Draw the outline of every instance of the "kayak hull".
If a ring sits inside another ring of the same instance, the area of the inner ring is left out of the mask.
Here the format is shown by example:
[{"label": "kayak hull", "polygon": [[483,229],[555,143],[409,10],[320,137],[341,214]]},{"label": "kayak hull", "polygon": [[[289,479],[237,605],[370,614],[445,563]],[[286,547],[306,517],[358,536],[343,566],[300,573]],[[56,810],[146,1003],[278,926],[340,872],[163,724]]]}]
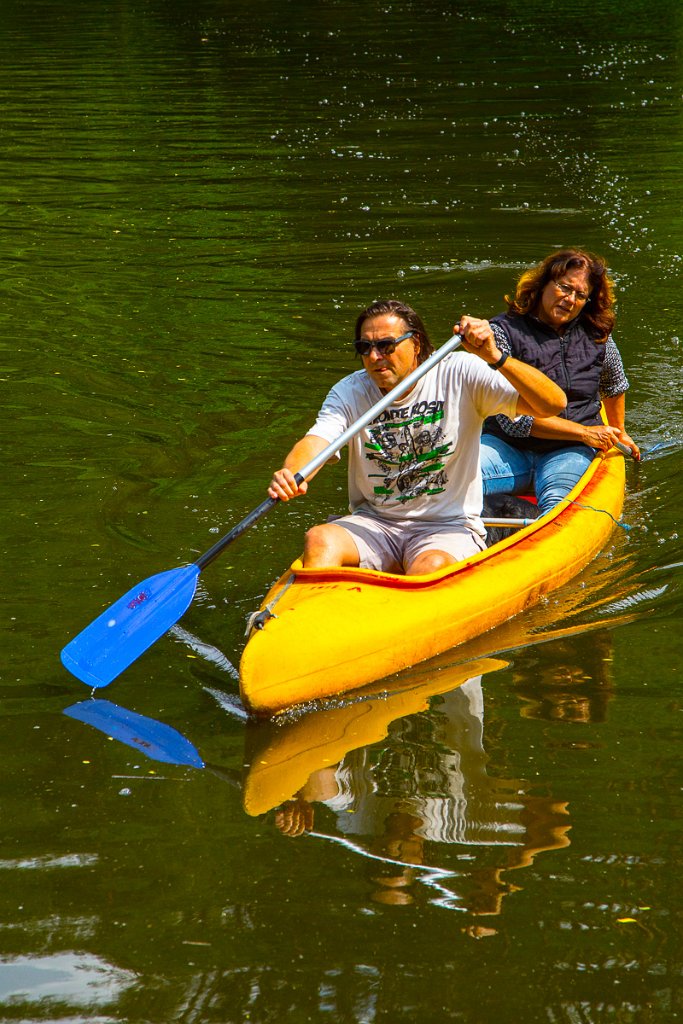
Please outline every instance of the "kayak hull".
[{"label": "kayak hull", "polygon": [[533,605],[573,577],[601,551],[622,511],[625,473],[623,456],[613,450],[598,454],[573,491],[550,512],[508,538],[462,562],[430,575],[410,577],[359,569],[306,569],[296,560],[266,596],[261,607],[263,628],[252,628],[240,664],[241,699],[254,715],[266,717],[300,703],[347,693],[471,640]]}]

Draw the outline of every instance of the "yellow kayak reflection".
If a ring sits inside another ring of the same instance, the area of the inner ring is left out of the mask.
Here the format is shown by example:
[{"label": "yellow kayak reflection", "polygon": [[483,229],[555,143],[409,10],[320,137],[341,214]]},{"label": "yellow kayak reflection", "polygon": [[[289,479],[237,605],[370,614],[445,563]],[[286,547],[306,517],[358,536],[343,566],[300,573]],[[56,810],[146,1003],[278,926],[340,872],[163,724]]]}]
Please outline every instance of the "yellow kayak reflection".
[{"label": "yellow kayak reflection", "polygon": [[[413,884],[418,881],[429,888],[431,902],[479,915],[499,914],[503,896],[516,888],[501,877],[504,872],[529,865],[539,852],[567,847],[570,824],[565,802],[532,794],[523,780],[493,778],[487,771],[488,757],[484,748],[484,703],[482,677],[508,667],[507,661],[486,657],[435,672],[432,678],[389,696],[367,696],[345,706],[319,711],[285,723],[252,724],[247,731],[248,772],[243,784],[243,807],[252,816],[275,810],[275,827],[284,835],[294,837],[305,834],[339,844],[369,860],[373,902],[406,904],[414,900]],[[316,830],[316,818],[319,813],[335,819],[335,829]],[[432,864],[446,858],[451,867]],[[451,846],[451,852],[444,855],[443,844]]]},{"label": "yellow kayak reflection", "polygon": [[318,710],[291,721],[282,720],[249,725],[247,732],[247,760],[249,768],[244,784],[244,807],[248,814],[256,816],[274,808],[295,795],[307,782],[311,775],[341,761],[348,753],[386,737],[391,722],[427,709],[429,700],[433,695],[453,690],[472,677],[507,667],[507,661],[485,658],[435,671],[433,678],[427,681],[421,680],[407,689],[387,695],[383,692],[373,698],[365,690],[364,695],[345,705]]}]

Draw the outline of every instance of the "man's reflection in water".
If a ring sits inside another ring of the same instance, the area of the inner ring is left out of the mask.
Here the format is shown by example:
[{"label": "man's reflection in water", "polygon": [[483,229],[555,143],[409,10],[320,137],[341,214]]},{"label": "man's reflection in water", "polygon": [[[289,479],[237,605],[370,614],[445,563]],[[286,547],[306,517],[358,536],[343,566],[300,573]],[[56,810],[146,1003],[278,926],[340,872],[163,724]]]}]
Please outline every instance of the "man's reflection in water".
[{"label": "man's reflection in water", "polygon": [[606,721],[608,704],[615,694],[611,671],[612,663],[612,636],[606,629],[592,633],[583,638],[581,644],[576,638],[554,641],[523,652],[515,658],[513,681],[522,704],[522,717],[570,723],[598,723]]},{"label": "man's reflection in water", "polygon": [[[516,888],[501,878],[503,872],[530,864],[536,853],[569,845],[566,806],[547,798],[530,796],[521,781],[491,779],[486,772],[487,757],[483,745],[483,700],[481,677],[474,677],[449,694],[432,698],[430,710],[392,722],[385,741],[349,752],[339,764],[315,771],[294,799],[280,806],[276,816],[277,828],[291,837],[313,829],[315,802],[324,804],[335,813],[339,833],[356,839],[373,858],[369,864],[369,876],[373,886],[372,900],[385,904],[410,904],[416,897],[415,882],[429,883],[424,871],[433,871],[441,843],[461,846],[453,868],[442,871],[440,903],[479,915],[499,914],[503,896]],[[473,929],[480,934],[493,934],[493,929]]]}]

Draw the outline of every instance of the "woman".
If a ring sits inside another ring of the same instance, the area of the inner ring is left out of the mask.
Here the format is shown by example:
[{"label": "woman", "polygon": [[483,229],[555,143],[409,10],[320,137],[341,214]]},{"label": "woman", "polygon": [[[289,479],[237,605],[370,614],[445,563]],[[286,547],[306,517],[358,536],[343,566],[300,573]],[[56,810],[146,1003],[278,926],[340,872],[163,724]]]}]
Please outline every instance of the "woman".
[{"label": "woman", "polygon": [[[637,459],[640,450],[625,430],[625,392],[629,386],[618,349],[610,335],[615,321],[613,285],[602,259],[580,249],[568,249],[553,253],[520,276],[513,299],[506,295],[509,311],[493,318],[489,323],[503,357],[510,355],[536,366],[562,387],[567,396],[567,407],[561,415],[545,419],[523,416],[513,420],[501,415],[488,418],[484,425],[481,454],[484,494],[522,494],[534,488],[541,515],[549,510],[573,488],[598,450],[608,450],[617,440],[630,448]],[[601,402],[605,409],[607,425],[601,419]]]}]

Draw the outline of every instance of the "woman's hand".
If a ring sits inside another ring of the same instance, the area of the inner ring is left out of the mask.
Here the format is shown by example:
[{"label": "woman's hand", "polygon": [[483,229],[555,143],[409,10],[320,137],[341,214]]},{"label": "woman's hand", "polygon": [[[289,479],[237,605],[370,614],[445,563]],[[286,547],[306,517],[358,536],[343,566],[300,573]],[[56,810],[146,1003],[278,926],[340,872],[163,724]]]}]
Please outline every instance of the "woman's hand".
[{"label": "woman's hand", "polygon": [[[628,443],[622,439],[625,436],[622,431],[615,427],[607,425],[600,424],[593,426],[584,426],[582,429],[584,443],[598,450],[607,451],[614,446],[615,441],[620,441],[625,444]],[[631,447],[633,441],[627,446]]]},{"label": "woman's hand", "polygon": [[613,425],[617,432],[617,440],[622,444],[631,449],[632,457],[638,461],[640,460],[640,450],[638,446],[624,429],[626,405],[625,400],[625,395],[623,392],[617,395],[603,398],[603,403],[607,419],[609,424]]},{"label": "woman's hand", "polygon": [[640,461],[641,457],[641,453],[639,448],[635,441],[624,430],[620,430],[618,439],[621,443],[630,449],[632,456],[636,461]]}]

